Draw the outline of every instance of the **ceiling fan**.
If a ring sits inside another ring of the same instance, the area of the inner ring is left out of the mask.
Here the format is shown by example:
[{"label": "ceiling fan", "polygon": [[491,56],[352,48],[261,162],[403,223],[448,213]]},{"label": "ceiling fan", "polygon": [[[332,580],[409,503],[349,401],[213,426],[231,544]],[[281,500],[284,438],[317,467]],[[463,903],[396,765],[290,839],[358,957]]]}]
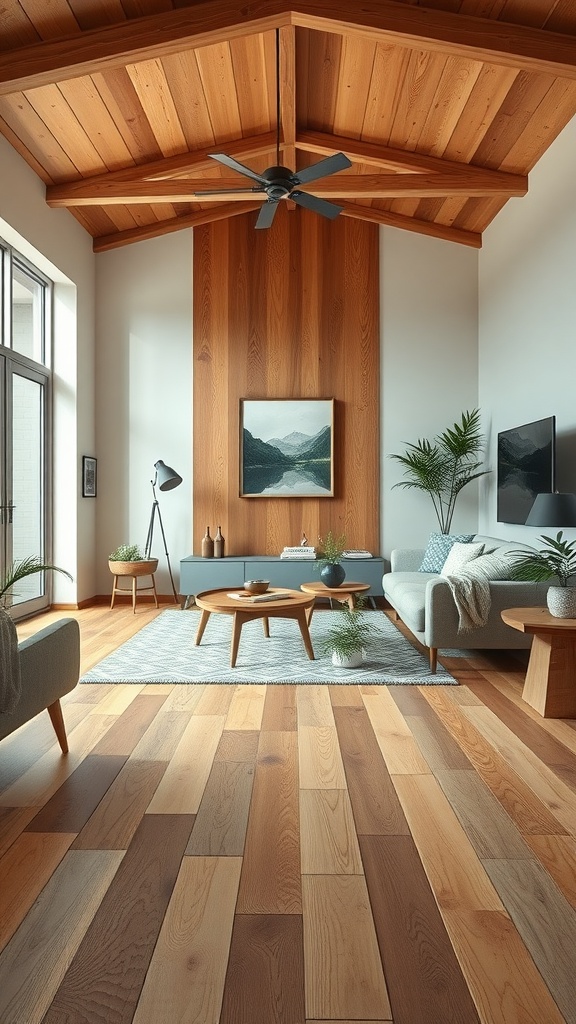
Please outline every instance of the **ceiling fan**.
[{"label": "ceiling fan", "polygon": [[[240,188],[232,190],[236,193],[262,194],[265,200],[254,227],[258,229],[268,228],[272,224],[279,202],[284,199],[289,199],[303,207],[330,219],[336,218],[341,212],[341,207],[297,188],[323,177],[351,167],[352,163],[344,153],[340,152],[323,159],[308,167],[296,172],[280,164],[280,78],[279,55],[279,29],[276,33],[276,90],[277,112],[276,164],[259,173],[246,166],[224,153],[209,154],[211,158],[257,182],[252,188]],[[197,191],[196,196],[203,195],[207,196],[219,194],[216,190],[203,192]]]}]

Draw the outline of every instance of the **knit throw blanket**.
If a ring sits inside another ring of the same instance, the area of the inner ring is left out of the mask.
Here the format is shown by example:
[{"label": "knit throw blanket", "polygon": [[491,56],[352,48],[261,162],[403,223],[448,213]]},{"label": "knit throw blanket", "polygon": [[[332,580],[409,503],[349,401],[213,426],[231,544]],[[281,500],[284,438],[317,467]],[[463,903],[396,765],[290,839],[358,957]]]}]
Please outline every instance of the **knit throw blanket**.
[{"label": "knit throw blanket", "polygon": [[20,698],[21,688],[21,679],[17,632],[14,622],[4,609],[0,607],[0,714],[13,714]]},{"label": "knit throw blanket", "polygon": [[447,576],[446,581],[450,588],[458,611],[459,619],[458,632],[469,632],[478,627],[486,625],[490,611],[491,601],[489,582],[484,579],[473,579],[463,575],[458,577]]}]

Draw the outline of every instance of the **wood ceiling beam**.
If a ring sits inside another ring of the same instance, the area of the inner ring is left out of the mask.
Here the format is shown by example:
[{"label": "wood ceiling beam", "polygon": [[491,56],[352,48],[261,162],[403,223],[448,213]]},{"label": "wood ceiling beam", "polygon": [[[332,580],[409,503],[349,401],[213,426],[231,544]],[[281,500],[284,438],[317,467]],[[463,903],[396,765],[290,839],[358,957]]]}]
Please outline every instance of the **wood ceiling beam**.
[{"label": "wood ceiling beam", "polygon": [[[525,195],[528,189],[527,176],[494,172],[490,178],[482,172],[475,173],[467,168],[458,173],[415,175],[367,175],[335,174],[301,186],[300,190],[325,198],[364,199],[379,199],[450,196],[480,197],[498,195],[509,197]],[[248,197],[265,199],[264,189],[257,191],[239,177],[231,178],[161,181],[105,182],[95,184],[84,181],[47,187],[46,200],[50,207],[71,207],[97,205],[197,202],[245,202]],[[217,193],[208,197],[210,190]]]},{"label": "wood ceiling beam", "polygon": [[93,252],[98,253],[103,252],[136,242],[194,227],[235,216],[260,210],[261,203],[257,202],[248,202],[241,204],[235,204],[228,206],[221,205],[213,208],[198,211],[162,221],[157,221],[151,224],[93,238]]},{"label": "wood ceiling beam", "polygon": [[397,3],[393,0],[380,0],[354,5],[348,0],[202,0],[192,6],[143,17],[2,53],[0,57],[0,95],[33,88],[179,52],[291,25],[327,32],[358,35],[378,43],[388,43],[430,50],[527,71],[576,78],[576,39],[572,36],[529,27]]},{"label": "wood ceiling beam", "polygon": [[282,131],[283,157],[286,166],[292,168],[296,166],[295,142],[296,136],[296,58],[295,29],[292,25],[281,28],[279,32],[280,112],[280,123]]},{"label": "wood ceiling beam", "polygon": [[372,223],[388,226],[454,242],[478,249],[482,248],[482,237],[480,233],[459,229],[405,216],[388,211],[383,211],[343,202],[341,215],[366,221]]},{"label": "wood ceiling beam", "polygon": [[358,36],[376,43],[386,43],[428,50],[522,70],[576,79],[576,40],[574,36],[505,22],[430,9],[389,0],[356,4],[348,0],[293,0],[292,23],[297,26],[319,31]]}]

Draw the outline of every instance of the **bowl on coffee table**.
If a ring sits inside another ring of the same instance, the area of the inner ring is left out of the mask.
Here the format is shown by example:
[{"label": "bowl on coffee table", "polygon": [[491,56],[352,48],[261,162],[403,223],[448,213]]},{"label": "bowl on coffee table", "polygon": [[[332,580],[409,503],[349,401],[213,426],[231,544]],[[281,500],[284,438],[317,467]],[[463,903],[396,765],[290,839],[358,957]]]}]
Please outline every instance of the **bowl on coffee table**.
[{"label": "bowl on coffee table", "polygon": [[270,581],[266,580],[248,580],[244,582],[244,589],[252,595],[257,595],[265,593],[270,585]]}]

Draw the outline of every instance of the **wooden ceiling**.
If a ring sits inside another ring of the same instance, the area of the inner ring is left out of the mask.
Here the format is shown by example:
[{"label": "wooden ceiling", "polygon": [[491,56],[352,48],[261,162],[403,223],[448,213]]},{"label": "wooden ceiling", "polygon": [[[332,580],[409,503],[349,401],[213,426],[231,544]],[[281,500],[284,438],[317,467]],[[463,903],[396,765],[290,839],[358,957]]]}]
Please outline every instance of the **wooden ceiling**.
[{"label": "wooden ceiling", "polygon": [[[483,231],[510,197],[527,193],[529,171],[576,111],[576,1],[564,0],[428,0],[426,8],[411,0],[92,0],[0,0],[0,131],[45,182],[48,204],[68,208],[93,237],[95,252],[262,207],[262,197],[232,194],[221,200],[194,197],[195,190],[252,186],[250,180],[221,167],[209,154],[222,151],[260,172],[278,161],[295,171],[339,150],[352,159],[353,168],[305,186],[307,191],[339,203],[343,214],[480,247]],[[280,127],[278,132],[276,82],[276,39],[279,43]]]}]

